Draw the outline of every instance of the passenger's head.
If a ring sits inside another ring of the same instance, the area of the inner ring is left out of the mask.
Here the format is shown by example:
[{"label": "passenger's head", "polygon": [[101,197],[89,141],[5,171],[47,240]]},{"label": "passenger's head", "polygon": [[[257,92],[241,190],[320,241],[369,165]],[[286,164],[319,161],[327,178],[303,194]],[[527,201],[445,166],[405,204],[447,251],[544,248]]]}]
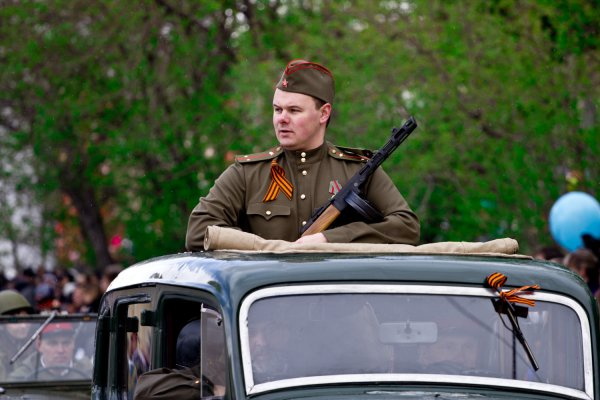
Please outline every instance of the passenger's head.
[{"label": "passenger's head", "polygon": [[57,322],[48,324],[42,331],[36,343],[36,348],[41,354],[42,360],[45,366],[69,365],[72,361],[75,344],[75,340],[74,336],[75,332],[72,322]]},{"label": "passenger's head", "polygon": [[[13,290],[0,291],[0,315],[26,315],[32,313],[33,309],[25,297],[18,292]],[[28,338],[31,334],[31,325],[25,322],[17,322],[13,323],[7,323],[5,327],[8,334],[18,341],[22,341]]]},{"label": "passenger's head", "polygon": [[249,344],[252,362],[252,368],[255,375],[255,379],[263,379],[267,377],[275,376],[280,373],[286,372],[286,355],[293,344],[289,342],[290,336],[289,329],[275,319],[264,321],[251,321],[249,325]]},{"label": "passenger's head", "polygon": [[0,292],[0,315],[25,315],[33,313],[33,308],[29,302],[23,295],[16,291],[12,290],[4,290]]},{"label": "passenger's head", "polygon": [[449,374],[460,373],[467,370],[476,369],[479,352],[479,345],[475,334],[466,328],[458,327],[448,327],[438,331],[438,338],[436,342],[422,345],[419,352],[419,361],[428,373]]},{"label": "passenger's head", "polygon": [[183,327],[178,336],[176,346],[176,363],[177,367],[193,367],[200,364],[200,344],[201,330],[200,319],[190,321]]}]

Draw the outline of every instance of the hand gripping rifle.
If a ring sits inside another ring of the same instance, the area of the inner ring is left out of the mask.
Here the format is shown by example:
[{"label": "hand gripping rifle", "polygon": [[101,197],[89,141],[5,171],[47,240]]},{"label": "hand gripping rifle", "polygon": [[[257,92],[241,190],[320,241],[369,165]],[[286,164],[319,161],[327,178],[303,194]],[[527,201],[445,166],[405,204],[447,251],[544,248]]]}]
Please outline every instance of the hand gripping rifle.
[{"label": "hand gripping rifle", "polygon": [[363,187],[366,181],[369,177],[413,131],[417,126],[415,119],[411,116],[401,128],[393,128],[391,136],[387,143],[375,153],[375,155],[353,176],[349,180],[340,191],[331,198],[328,203],[318,209],[301,229],[302,236],[313,234],[326,230],[345,209],[349,206],[368,221],[375,221],[383,219],[383,215],[379,211],[363,198],[362,193]]}]

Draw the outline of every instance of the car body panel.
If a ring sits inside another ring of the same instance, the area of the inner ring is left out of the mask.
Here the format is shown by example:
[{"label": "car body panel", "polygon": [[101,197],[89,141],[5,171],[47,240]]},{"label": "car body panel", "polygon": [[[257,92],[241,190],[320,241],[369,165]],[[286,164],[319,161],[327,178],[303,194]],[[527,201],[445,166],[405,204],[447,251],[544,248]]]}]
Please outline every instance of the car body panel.
[{"label": "car body panel", "polygon": [[[179,295],[193,297],[196,290],[219,311],[222,319],[227,351],[228,382],[226,398],[360,398],[514,398],[516,392],[522,398],[549,398],[556,391],[555,398],[593,398],[599,396],[598,333],[598,306],[581,278],[557,264],[503,256],[414,254],[345,254],[323,253],[281,254],[216,251],[200,253],[184,253],[156,258],[125,269],[111,284],[103,300],[103,307],[108,322],[116,317],[116,305],[125,299],[148,295],[148,319],[156,322],[171,311],[160,307],[162,297]],[[453,375],[387,374],[363,380],[350,376],[329,376],[290,383],[281,381],[256,387],[249,375],[248,333],[245,320],[251,303],[271,291],[277,292],[338,291],[386,291],[408,293],[458,293],[493,298],[498,295],[484,284],[485,278],[495,272],[507,275],[506,290],[536,283],[542,288],[525,297],[540,301],[560,303],[574,310],[581,323],[581,335],[585,349],[583,356],[585,391],[530,384],[525,382],[483,377],[462,377]],[[92,399],[126,398],[122,384],[115,383],[114,371],[105,376],[95,374]],[[152,344],[155,354],[152,363],[155,368],[166,356],[160,348],[165,339],[167,327],[158,325],[156,337]],[[111,348],[111,356],[104,361],[110,365],[121,362]],[[116,340],[115,333],[106,330],[106,346]]]}]

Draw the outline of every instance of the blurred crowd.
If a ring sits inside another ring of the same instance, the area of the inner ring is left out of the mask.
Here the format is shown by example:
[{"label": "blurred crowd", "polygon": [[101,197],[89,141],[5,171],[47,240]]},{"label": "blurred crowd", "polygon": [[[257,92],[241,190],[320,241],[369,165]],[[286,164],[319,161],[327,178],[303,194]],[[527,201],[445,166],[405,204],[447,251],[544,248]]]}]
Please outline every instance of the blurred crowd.
[{"label": "blurred crowd", "polygon": [[586,282],[591,292],[600,304],[600,244],[593,239],[587,243],[589,247],[583,247],[570,252],[564,252],[559,246],[551,246],[540,248],[533,256],[533,258],[551,261],[565,266],[578,275]]},{"label": "blurred crowd", "polygon": [[3,275],[0,275],[0,290],[9,289],[15,290],[22,294],[32,306],[35,312],[45,312],[53,310],[70,313],[98,313],[101,298],[111,282],[123,268],[118,263],[109,266],[99,273],[82,270],[76,268],[66,269],[59,268],[49,271],[42,267],[36,269],[26,268],[11,280],[6,279]]}]

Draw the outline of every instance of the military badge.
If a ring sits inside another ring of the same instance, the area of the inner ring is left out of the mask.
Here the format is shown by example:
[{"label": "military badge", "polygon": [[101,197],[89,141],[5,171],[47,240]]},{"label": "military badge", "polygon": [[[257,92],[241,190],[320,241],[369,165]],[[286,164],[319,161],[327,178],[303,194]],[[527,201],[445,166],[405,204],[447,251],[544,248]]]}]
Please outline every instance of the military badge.
[{"label": "military badge", "polygon": [[338,180],[331,180],[329,184],[329,192],[331,195],[335,195],[336,194],[340,191],[342,187]]}]

